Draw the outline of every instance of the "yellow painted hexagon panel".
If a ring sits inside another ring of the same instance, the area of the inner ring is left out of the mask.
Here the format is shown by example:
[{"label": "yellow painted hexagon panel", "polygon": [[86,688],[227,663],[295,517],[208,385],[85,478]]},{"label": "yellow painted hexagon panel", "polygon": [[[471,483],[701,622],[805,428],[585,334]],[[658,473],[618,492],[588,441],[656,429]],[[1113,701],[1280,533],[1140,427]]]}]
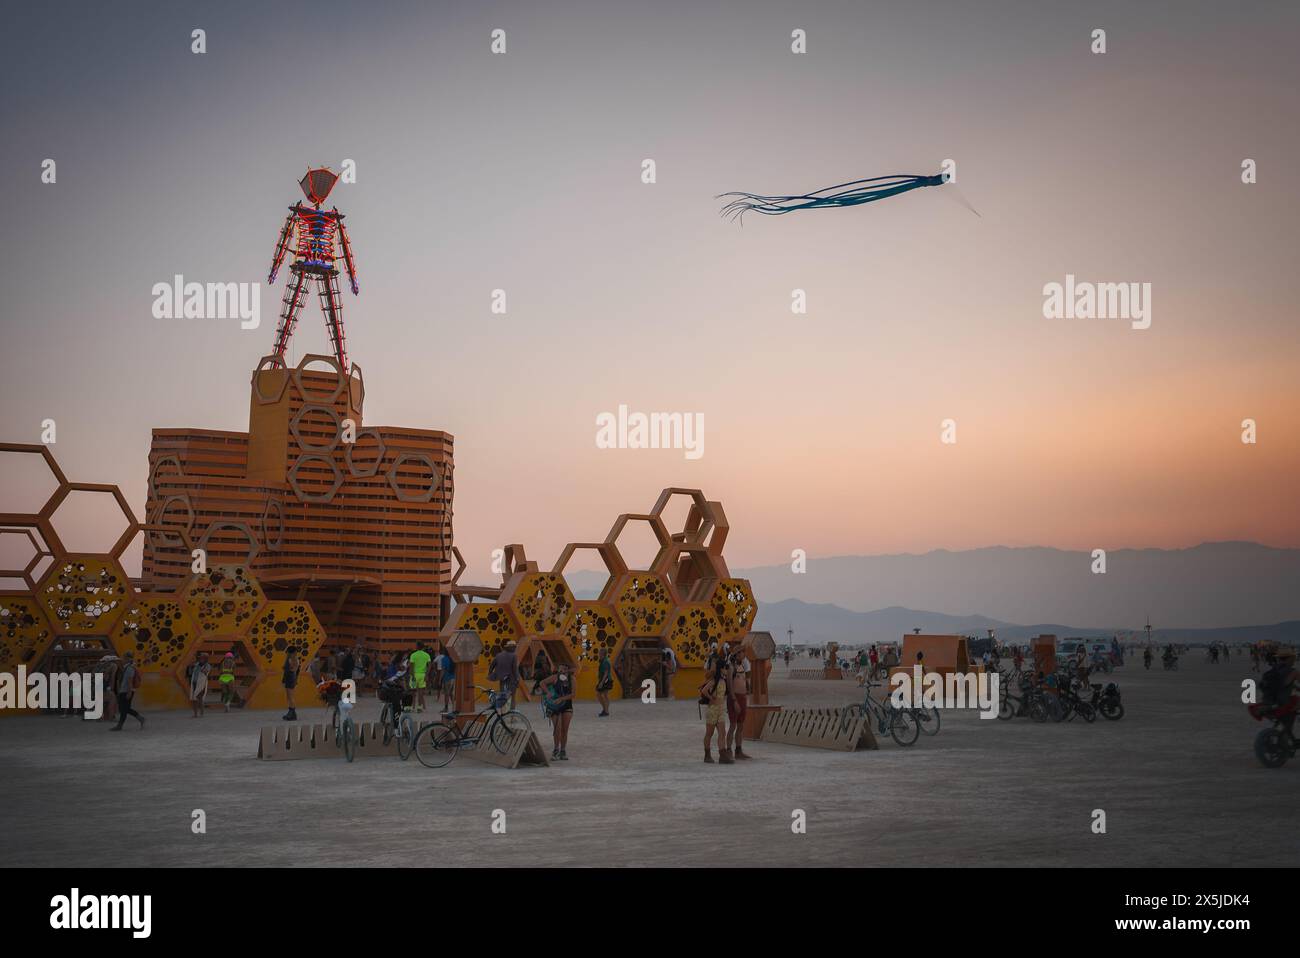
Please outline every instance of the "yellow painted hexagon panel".
[{"label": "yellow painted hexagon panel", "polygon": [[191,649],[199,638],[198,630],[179,599],[173,596],[136,596],[128,605],[112,636],[113,644],[119,655],[132,651],[142,671],[170,671],[186,660]]},{"label": "yellow painted hexagon panel", "polygon": [[511,608],[517,621],[525,634],[534,635],[554,636],[562,634],[568,625],[573,612],[575,599],[561,574],[536,572],[523,575],[502,598]]},{"label": "yellow painted hexagon panel", "polygon": [[246,634],[247,644],[252,650],[259,665],[269,673],[278,676],[289,650],[295,648],[305,669],[325,639],[325,632],[308,603],[294,600],[271,600],[259,611]]},{"label": "yellow painted hexagon panel", "polygon": [[627,635],[635,637],[656,637],[664,634],[674,603],[674,597],[664,577],[651,572],[633,571],[621,576],[613,592],[613,605]]},{"label": "yellow painted hexagon panel", "polygon": [[463,629],[476,632],[484,645],[479,661],[488,663],[511,640],[519,641],[521,634],[508,606],[487,602],[472,602],[457,606],[447,632]]},{"label": "yellow painted hexagon panel", "polygon": [[703,665],[711,646],[725,640],[722,635],[722,627],[711,607],[704,603],[689,603],[674,610],[668,640],[676,654],[680,667],[697,667]]},{"label": "yellow painted hexagon panel", "polygon": [[242,634],[266,601],[266,597],[252,572],[243,566],[218,566],[209,568],[207,572],[193,577],[183,590],[184,600],[202,635]]},{"label": "yellow painted hexagon panel", "polygon": [[612,657],[617,646],[624,637],[624,632],[611,606],[597,601],[577,601],[573,617],[564,635],[578,663],[596,663],[599,659],[599,653],[602,648],[606,649]]},{"label": "yellow painted hexagon panel", "polygon": [[711,597],[710,604],[722,630],[723,641],[733,642],[743,638],[751,629],[755,618],[757,607],[749,581],[741,579],[723,579],[715,588]]},{"label": "yellow painted hexagon panel", "polygon": [[97,556],[75,555],[62,558],[53,563],[38,587],[37,596],[42,603],[56,632],[89,635],[102,635],[110,633],[132,597],[128,576],[113,559]]},{"label": "yellow painted hexagon panel", "polygon": [[27,596],[0,596],[0,672],[13,672],[20,665],[25,665],[29,670],[36,667],[53,639],[53,633],[36,598]]}]

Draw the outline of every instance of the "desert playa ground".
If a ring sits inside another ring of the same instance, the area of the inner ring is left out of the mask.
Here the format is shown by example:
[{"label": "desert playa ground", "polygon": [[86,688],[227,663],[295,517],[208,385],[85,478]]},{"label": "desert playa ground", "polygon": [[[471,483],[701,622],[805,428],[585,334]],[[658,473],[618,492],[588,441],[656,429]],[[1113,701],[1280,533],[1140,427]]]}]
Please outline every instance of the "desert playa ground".
[{"label": "desert playa ground", "polygon": [[[659,865],[798,866],[1244,866],[1300,864],[1300,837],[1295,829],[1300,760],[1272,772],[1257,765],[1251,746],[1259,726],[1240,703],[1240,682],[1251,673],[1245,657],[1213,667],[1193,650],[1177,672],[1143,671],[1139,662],[1116,671],[1128,714],[1120,722],[1042,724],[980,720],[975,712],[945,712],[940,734],[904,749],[883,738],[879,750],[848,753],[758,742],[749,747],[755,760],[728,766],[703,764],[697,705],[687,701],[616,701],[611,718],[597,719],[595,703],[578,703],[566,763],[509,770],[461,758],[437,771],[395,758],[269,762],[256,760],[259,727],[277,722],[279,713],[210,711],[201,721],[179,712],[147,713],[148,726],[110,734],[106,724],[52,716],[0,718],[0,865],[11,866]],[[827,707],[860,699],[855,683],[789,679],[779,664],[772,678],[773,702],[789,707]],[[377,718],[378,702],[367,697],[356,708],[360,720]],[[549,749],[549,734],[534,704],[526,712]],[[806,834],[791,832],[794,809],[807,813]],[[206,812],[206,834],[191,832],[193,810]],[[1091,831],[1095,808],[1106,811],[1106,834]],[[505,834],[491,831],[495,811],[505,811]],[[321,721],[323,709],[299,709],[304,721]]]}]

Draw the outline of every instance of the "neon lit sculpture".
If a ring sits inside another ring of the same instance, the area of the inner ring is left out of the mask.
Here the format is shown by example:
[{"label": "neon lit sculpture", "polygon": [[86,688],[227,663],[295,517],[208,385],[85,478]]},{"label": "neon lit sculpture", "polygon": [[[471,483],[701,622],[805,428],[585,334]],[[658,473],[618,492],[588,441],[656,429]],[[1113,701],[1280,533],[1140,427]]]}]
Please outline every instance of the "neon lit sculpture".
[{"label": "neon lit sculpture", "polygon": [[284,354],[297,323],[298,315],[307,297],[309,278],[314,278],[335,355],[345,375],[348,369],[342,305],[338,285],[334,237],[336,230],[353,295],[359,292],[355,266],[342,215],[335,207],[328,211],[320,208],[338,180],[338,175],[327,168],[309,169],[298,185],[313,207],[296,203],[290,207],[278,240],[268,279],[268,284],[273,284],[296,232],[297,243],[293,261],[290,265],[291,278],[287,283],[273,351],[273,367],[286,367]]},{"label": "neon lit sculpture", "polygon": [[872,202],[922,187],[943,185],[948,179],[947,174],[941,173],[932,176],[905,174],[878,177],[849,182],[799,195],[767,196],[745,192],[733,192],[722,194],[717,198],[736,197],[722,208],[721,214],[732,219],[741,218],[749,211],[768,215],[779,215],[799,210],[851,206]]}]

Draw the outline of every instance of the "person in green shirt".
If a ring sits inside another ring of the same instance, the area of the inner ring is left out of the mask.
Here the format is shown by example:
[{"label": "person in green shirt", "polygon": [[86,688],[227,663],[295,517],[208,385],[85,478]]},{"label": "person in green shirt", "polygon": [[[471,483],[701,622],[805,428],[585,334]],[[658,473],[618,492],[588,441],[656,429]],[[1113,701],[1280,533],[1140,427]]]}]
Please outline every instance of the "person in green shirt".
[{"label": "person in green shirt", "polygon": [[428,673],[432,658],[425,647],[421,642],[409,657],[410,675],[410,687],[415,695],[416,712],[421,712],[425,711],[425,694],[428,684]]},{"label": "person in green shirt", "polygon": [[601,706],[602,711],[598,713],[598,717],[605,717],[609,716],[610,697],[608,693],[612,690],[614,682],[612,672],[612,665],[606,648],[602,647],[599,654],[598,671],[597,681],[595,690],[597,699]]}]

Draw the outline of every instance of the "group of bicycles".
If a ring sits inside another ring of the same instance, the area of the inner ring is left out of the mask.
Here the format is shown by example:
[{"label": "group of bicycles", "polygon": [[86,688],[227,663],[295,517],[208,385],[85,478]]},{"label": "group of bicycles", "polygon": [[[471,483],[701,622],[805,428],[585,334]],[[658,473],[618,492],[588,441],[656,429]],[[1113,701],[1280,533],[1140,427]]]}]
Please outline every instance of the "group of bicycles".
[{"label": "group of bicycles", "polygon": [[[1077,675],[1054,673],[1054,677],[1039,681],[1027,671],[999,682],[1000,692],[999,720],[1008,720],[1018,717],[1027,717],[1040,723],[1072,720],[1076,715],[1088,723],[1094,722],[1099,715],[1107,720],[1117,721],[1125,715],[1119,687],[1113,681],[1107,684],[1086,682]],[[1018,693],[1011,693],[1010,686],[1018,681]]]},{"label": "group of bicycles", "polygon": [[[531,731],[531,725],[526,717],[511,705],[509,694],[475,686],[476,691],[487,700],[487,705],[462,726],[452,716],[444,714],[438,720],[422,723],[417,722],[412,693],[404,690],[397,694],[380,697],[383,702],[379,723],[380,732],[385,747],[395,741],[397,754],[405,762],[413,753],[419,762],[430,769],[448,765],[462,749],[490,747],[504,754],[510,749],[517,733]],[[343,698],[341,690],[337,693],[327,690],[325,695],[335,742],[348,762],[354,761],[358,733],[356,725],[351,715],[352,703]]]}]

